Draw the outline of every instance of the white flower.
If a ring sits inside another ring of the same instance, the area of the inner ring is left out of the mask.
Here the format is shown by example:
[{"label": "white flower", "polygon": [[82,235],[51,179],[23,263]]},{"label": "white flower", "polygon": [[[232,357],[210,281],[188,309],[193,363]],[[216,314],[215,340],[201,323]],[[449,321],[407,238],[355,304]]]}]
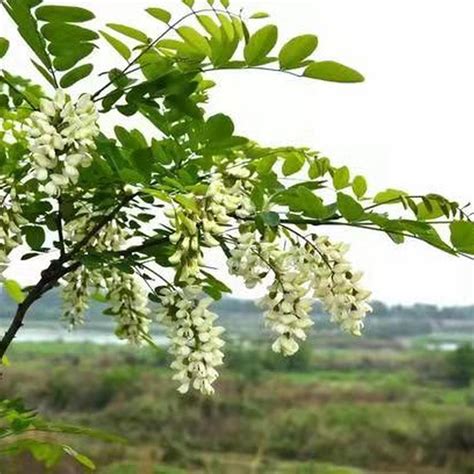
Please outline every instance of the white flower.
[{"label": "white flower", "polygon": [[172,378],[178,382],[178,391],[185,394],[191,387],[207,395],[214,393],[214,389],[212,385],[218,377],[217,367],[222,364],[224,356],[221,349],[225,343],[220,337],[224,331],[222,327],[213,325],[218,316],[207,309],[212,299],[203,296],[200,287],[195,285],[191,285],[182,289],[178,288],[174,289],[166,288],[159,293],[161,305],[158,315],[160,321],[167,327],[170,340],[169,352],[175,357],[170,367],[176,372]]},{"label": "white flower", "polygon": [[110,277],[106,283],[109,290],[108,297],[111,303],[111,311],[115,316],[117,323],[116,335],[121,339],[127,339],[131,344],[140,345],[149,337],[149,328],[151,321],[149,317],[148,298],[146,292],[136,276],[127,274],[113,269]]},{"label": "white flower", "polygon": [[72,103],[71,98],[61,90],[57,90],[53,101],[46,99],[40,99],[40,112],[33,112],[27,122],[26,130],[29,143],[34,175],[39,181],[44,182],[50,179],[48,183],[43,184],[42,189],[48,194],[52,196],[58,195],[69,186],[78,182],[79,178],[79,167],[91,166],[92,158],[89,151],[95,148],[94,139],[99,133],[97,123],[98,115],[90,96],[86,95],[81,96],[76,104]]},{"label": "white flower", "polygon": [[63,318],[68,322],[70,327],[73,328],[84,323],[84,315],[88,308],[90,276],[89,271],[83,267],[80,268],[70,273],[64,277],[62,294],[64,303],[64,311]]},{"label": "white flower", "polygon": [[[22,208],[18,200],[15,188],[11,187],[9,192],[5,195],[0,195],[0,199],[3,204],[0,210],[0,280],[3,280],[3,272],[7,269],[9,262],[8,256],[11,251],[23,243],[20,226],[26,223],[25,219],[22,216]],[[10,179],[6,182],[10,185]]]}]

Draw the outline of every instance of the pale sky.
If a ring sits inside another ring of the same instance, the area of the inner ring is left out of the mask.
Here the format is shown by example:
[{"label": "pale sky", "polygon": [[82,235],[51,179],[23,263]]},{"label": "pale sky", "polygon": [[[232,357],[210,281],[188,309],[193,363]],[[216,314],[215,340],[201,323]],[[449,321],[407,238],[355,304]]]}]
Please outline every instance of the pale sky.
[{"label": "pale sky", "polygon": [[[212,94],[208,113],[223,112],[233,117],[238,133],[269,145],[306,145],[322,152],[339,165],[348,165],[355,173],[367,176],[371,192],[393,187],[415,194],[435,192],[462,203],[473,201],[474,149],[472,115],[474,108],[474,63],[472,59],[474,3],[470,0],[275,0],[267,1],[233,0],[235,10],[241,7],[248,13],[264,10],[272,14],[271,21],[280,26],[280,41],[302,33],[316,33],[320,40],[316,58],[337,60],[357,69],[367,77],[364,84],[344,85],[292,78],[275,73],[226,71],[212,74],[219,84]],[[373,291],[373,297],[388,303],[424,302],[445,305],[474,303],[474,262],[453,257],[415,241],[397,247],[384,234],[330,227],[326,234],[351,242],[352,250],[349,256],[357,267],[365,272],[365,285]],[[51,3],[84,6],[96,12],[98,26],[108,22],[123,23],[143,29],[152,37],[162,31],[163,26],[142,11],[148,6],[161,6],[173,11],[180,9],[178,0],[157,2],[100,0],[92,1],[58,1]],[[0,34],[13,41],[13,47],[1,66],[14,73],[29,75],[41,80],[29,64],[29,52],[21,43],[7,15],[0,11]],[[97,72],[122,64],[120,57],[105,44],[97,60]],[[11,275],[20,281],[31,282],[38,272],[37,266],[30,262],[15,265]],[[95,90],[100,82],[92,76],[73,92]],[[253,297],[239,282],[231,280],[236,296]],[[264,24],[254,21],[254,28]]]}]

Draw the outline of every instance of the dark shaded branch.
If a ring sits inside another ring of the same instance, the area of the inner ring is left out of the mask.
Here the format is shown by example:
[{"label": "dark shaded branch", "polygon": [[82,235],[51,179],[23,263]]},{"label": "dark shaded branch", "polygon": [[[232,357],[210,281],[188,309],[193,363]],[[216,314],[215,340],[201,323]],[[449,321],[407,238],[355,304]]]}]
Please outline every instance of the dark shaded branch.
[{"label": "dark shaded branch", "polygon": [[54,260],[47,269],[42,272],[42,276],[38,283],[30,290],[23,302],[18,305],[16,313],[2,339],[0,342],[0,360],[5,354],[8,348],[16,336],[17,333],[23,325],[23,322],[27,312],[34,302],[41,298],[41,296],[57,285],[60,278],[82,266],[80,262],[76,262],[68,267],[62,266],[58,260]]}]

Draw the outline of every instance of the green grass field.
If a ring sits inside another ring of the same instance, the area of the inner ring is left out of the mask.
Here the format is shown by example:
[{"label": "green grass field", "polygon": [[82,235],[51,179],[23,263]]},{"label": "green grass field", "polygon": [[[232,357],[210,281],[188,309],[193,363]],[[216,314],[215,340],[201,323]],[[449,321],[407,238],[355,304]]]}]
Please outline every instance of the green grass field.
[{"label": "green grass field", "polygon": [[[11,366],[4,371],[0,392],[1,397],[22,396],[30,406],[37,407],[44,417],[96,427],[124,436],[128,442],[124,445],[107,444],[83,438],[68,440],[96,461],[99,473],[110,474],[185,473],[293,473],[352,474],[364,472],[381,473],[472,473],[474,468],[474,390],[472,385],[458,383],[446,354],[421,350],[400,352],[390,350],[332,350],[312,351],[307,347],[296,360],[280,359],[264,348],[231,349],[215,398],[207,399],[193,394],[186,397],[179,396],[170,380],[166,354],[148,349],[137,351],[126,347],[52,343],[18,343],[10,353]],[[0,472],[4,474],[45,473],[28,456],[7,461],[0,460]],[[84,471],[70,460],[56,468],[56,473],[79,473]]]}]

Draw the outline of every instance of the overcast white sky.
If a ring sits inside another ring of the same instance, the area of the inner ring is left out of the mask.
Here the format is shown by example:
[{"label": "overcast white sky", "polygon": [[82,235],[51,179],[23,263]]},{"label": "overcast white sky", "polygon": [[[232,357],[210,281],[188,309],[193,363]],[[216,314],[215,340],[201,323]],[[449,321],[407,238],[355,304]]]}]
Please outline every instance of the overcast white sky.
[{"label": "overcast white sky", "polygon": [[[473,200],[474,148],[472,115],[474,108],[474,62],[472,58],[474,3],[470,0],[275,0],[267,1],[234,0],[234,8],[242,7],[249,13],[266,9],[280,28],[280,40],[304,33],[316,33],[319,37],[318,58],[340,61],[361,71],[368,79],[362,85],[343,85],[296,79],[273,73],[247,72],[225,72],[213,73],[219,84],[212,94],[209,112],[226,112],[233,117],[238,133],[270,145],[307,145],[326,154],[337,164],[347,164],[354,172],[368,176],[371,191],[394,187],[416,193],[437,192],[463,203]],[[366,286],[373,290],[374,298],[391,303],[427,302],[443,305],[474,303],[474,265],[471,261],[455,258],[417,242],[396,246],[386,236],[368,232],[328,228],[328,234],[352,242],[351,257],[355,265],[366,272]],[[70,2],[58,0],[52,3],[81,5],[96,11],[98,24],[109,22],[124,23],[141,28],[151,36],[156,35],[162,26],[142,12],[147,6],[162,6],[174,12],[180,6],[178,0],[156,2],[99,0]],[[28,52],[21,44],[4,11],[0,13],[0,34],[13,40],[13,48],[3,66],[13,72],[28,75],[35,74],[29,65]],[[38,270],[31,261],[14,267],[14,277],[21,281],[31,281]],[[97,63],[99,71],[120,63],[120,58],[105,45]],[[233,281],[237,296],[253,297],[239,283]],[[87,90],[96,88],[97,78],[81,83]]]}]

